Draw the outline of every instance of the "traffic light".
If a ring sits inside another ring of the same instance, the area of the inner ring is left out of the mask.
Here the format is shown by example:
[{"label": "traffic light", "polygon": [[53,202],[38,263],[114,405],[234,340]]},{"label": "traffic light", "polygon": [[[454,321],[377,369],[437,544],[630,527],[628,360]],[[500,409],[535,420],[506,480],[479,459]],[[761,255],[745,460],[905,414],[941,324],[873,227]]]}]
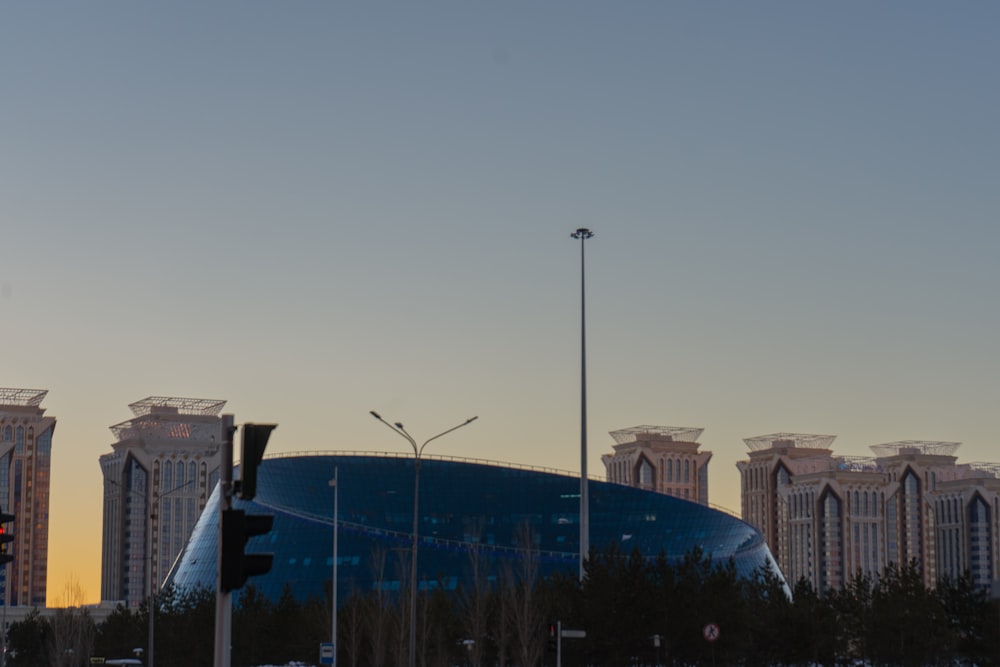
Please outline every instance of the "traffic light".
[{"label": "traffic light", "polygon": [[242,440],[240,468],[240,480],[236,487],[237,494],[241,499],[249,500],[255,497],[257,482],[257,469],[261,462],[271,432],[276,428],[276,424],[248,424],[242,426]]},{"label": "traffic light", "polygon": [[546,638],[546,652],[554,655],[557,651],[557,649],[559,630],[559,625],[556,621],[548,624]]},{"label": "traffic light", "polygon": [[15,516],[11,514],[7,514],[0,511],[0,565],[14,561],[14,554],[9,552],[9,546],[14,540],[14,535],[7,530],[6,524],[15,521]]},{"label": "traffic light", "polygon": [[274,515],[247,515],[244,510],[228,509],[222,511],[220,587],[224,593],[243,587],[249,577],[266,574],[271,570],[273,562],[273,553],[244,553],[249,538],[268,533],[272,528]]}]

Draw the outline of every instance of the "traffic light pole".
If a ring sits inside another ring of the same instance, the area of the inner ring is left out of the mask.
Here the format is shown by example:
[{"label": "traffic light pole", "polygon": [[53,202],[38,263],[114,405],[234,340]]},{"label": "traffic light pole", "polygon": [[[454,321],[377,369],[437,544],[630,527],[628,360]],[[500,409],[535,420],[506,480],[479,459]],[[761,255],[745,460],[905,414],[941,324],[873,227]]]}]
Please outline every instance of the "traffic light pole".
[{"label": "traffic light pole", "polygon": [[562,667],[562,625],[561,621],[557,621],[556,658],[556,667]]},{"label": "traffic light pole", "polygon": [[3,572],[3,600],[2,639],[0,667],[6,667],[7,645],[7,625],[6,614],[10,599],[9,593],[10,583],[10,570],[9,565],[14,559],[14,535],[7,531],[6,524],[12,522],[16,519],[15,515],[4,513],[0,508],[0,566]]},{"label": "traffic light pole", "polygon": [[223,547],[222,532],[223,512],[231,509],[232,503],[233,475],[233,437],[235,428],[233,415],[222,415],[223,441],[221,446],[220,479],[220,496],[218,526],[217,588],[216,605],[215,634],[214,667],[230,667],[231,661],[232,600],[231,591],[225,591],[221,585],[222,577],[222,553]]}]

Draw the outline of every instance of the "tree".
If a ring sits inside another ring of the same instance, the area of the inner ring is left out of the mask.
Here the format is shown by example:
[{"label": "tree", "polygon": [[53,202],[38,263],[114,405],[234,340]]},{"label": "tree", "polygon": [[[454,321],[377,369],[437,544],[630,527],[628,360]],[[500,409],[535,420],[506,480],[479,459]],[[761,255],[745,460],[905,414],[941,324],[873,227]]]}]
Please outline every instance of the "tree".
[{"label": "tree", "polygon": [[837,644],[844,652],[840,657],[846,660],[862,661],[871,655],[869,643],[872,609],[873,581],[870,576],[859,571],[840,589],[826,591],[825,598],[833,610],[836,621],[828,630],[837,634]]},{"label": "tree", "polygon": [[7,633],[7,637],[10,650],[7,660],[9,667],[48,667],[49,663],[51,625],[42,618],[38,610],[34,608],[23,620],[12,624]]},{"label": "tree", "polygon": [[76,574],[71,572],[64,583],[62,592],[57,600],[56,607],[71,607],[78,608],[83,606],[86,601],[86,593],[82,587]]},{"label": "tree", "polygon": [[847,643],[844,636],[833,631],[837,626],[837,620],[834,608],[829,601],[820,597],[809,581],[803,578],[795,585],[788,624],[784,626],[785,636],[791,638],[791,653],[786,656],[792,664],[834,664],[837,657],[847,653]]},{"label": "tree", "polygon": [[513,646],[517,659],[517,663],[523,667],[535,667],[540,662],[544,649],[543,626],[546,620],[534,597],[535,585],[538,578],[538,551],[534,541],[534,533],[530,524],[526,522],[517,529],[516,541],[520,554],[517,571],[512,567],[506,567],[502,591],[508,597],[503,607],[507,615],[504,621],[511,626]]},{"label": "tree", "polygon": [[97,628],[94,651],[96,655],[111,658],[130,657],[134,648],[144,647],[148,639],[147,627],[139,617],[122,604],[119,604],[105,619]]},{"label": "tree", "polygon": [[247,584],[242,588],[238,601],[234,606],[232,622],[232,640],[233,644],[232,661],[233,666],[246,666],[270,664],[284,664],[290,659],[286,656],[274,656],[273,646],[276,633],[272,631],[273,605],[253,584]]},{"label": "tree", "polygon": [[480,544],[476,542],[469,550],[470,586],[459,590],[458,599],[458,608],[464,621],[463,625],[464,639],[471,643],[464,644],[471,667],[481,667],[487,641],[490,586]]},{"label": "tree", "polygon": [[971,663],[982,664],[995,660],[996,652],[995,645],[991,646],[989,639],[997,628],[996,604],[990,600],[987,589],[975,585],[971,576],[967,573],[955,580],[947,577],[938,582],[935,593],[940,605],[949,630],[949,644],[946,648],[948,657],[961,658]]},{"label": "tree", "polygon": [[949,625],[938,597],[925,587],[921,571],[914,560],[906,566],[888,565],[873,590],[867,640],[868,656],[878,661],[917,667],[928,664],[936,664],[945,652],[948,641]]},{"label": "tree", "polygon": [[48,654],[50,667],[81,667],[89,664],[96,635],[96,625],[86,609],[59,608],[49,621],[52,630],[48,635],[49,650]]},{"label": "tree", "polygon": [[358,667],[361,655],[365,633],[365,608],[366,602],[363,597],[354,592],[338,608],[338,639],[337,643],[338,657],[337,664],[340,664],[340,655],[346,654],[348,667]]},{"label": "tree", "polygon": [[372,667],[385,667],[386,659],[387,638],[391,635],[393,625],[397,620],[388,606],[384,590],[384,580],[386,561],[386,551],[377,546],[371,553],[372,569],[376,576],[372,592],[366,598],[366,612],[370,653],[370,660],[368,664]]},{"label": "tree", "polygon": [[186,667],[203,662],[203,657],[213,655],[216,594],[214,590],[205,587],[178,589],[169,586],[157,595],[158,610],[156,618],[156,663],[158,667]]},{"label": "tree", "polygon": [[653,571],[638,549],[628,555],[624,554],[613,544],[601,554],[595,554],[587,561],[582,589],[582,624],[587,630],[586,651],[596,662],[606,664],[626,664],[637,657],[641,662],[651,664],[655,658],[652,637],[662,625],[656,621],[662,616],[651,581]]}]

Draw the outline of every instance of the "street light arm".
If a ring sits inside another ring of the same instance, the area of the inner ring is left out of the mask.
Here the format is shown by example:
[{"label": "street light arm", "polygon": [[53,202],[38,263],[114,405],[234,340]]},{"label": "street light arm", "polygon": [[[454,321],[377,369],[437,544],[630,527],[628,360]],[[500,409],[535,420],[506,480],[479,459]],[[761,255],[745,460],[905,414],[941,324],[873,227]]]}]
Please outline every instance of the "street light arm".
[{"label": "street light arm", "polygon": [[385,425],[391,430],[407,440],[411,445],[416,455],[418,451],[417,445],[414,439],[403,429],[400,423],[398,427],[394,426],[382,418],[380,414],[373,410],[369,412],[374,418]]},{"label": "street light arm", "polygon": [[385,420],[376,411],[369,411],[372,416],[403,437],[410,443],[414,451],[413,520],[410,567],[409,639],[408,667],[416,667],[416,602],[418,585],[417,578],[418,533],[419,529],[419,497],[420,457],[423,450],[430,442],[469,424],[479,417],[475,416],[427,440],[418,448],[415,441],[406,431],[401,422],[396,422],[394,426]]},{"label": "street light arm", "polygon": [[188,481],[169,490],[163,493],[156,494],[157,497],[162,499],[163,498],[188,487],[195,483],[195,479],[189,479]]},{"label": "street light arm", "polygon": [[460,428],[465,426],[478,419],[478,416],[474,416],[461,423],[441,433],[430,438],[421,445],[417,453],[418,458],[422,454],[423,448],[432,441],[437,439]]}]

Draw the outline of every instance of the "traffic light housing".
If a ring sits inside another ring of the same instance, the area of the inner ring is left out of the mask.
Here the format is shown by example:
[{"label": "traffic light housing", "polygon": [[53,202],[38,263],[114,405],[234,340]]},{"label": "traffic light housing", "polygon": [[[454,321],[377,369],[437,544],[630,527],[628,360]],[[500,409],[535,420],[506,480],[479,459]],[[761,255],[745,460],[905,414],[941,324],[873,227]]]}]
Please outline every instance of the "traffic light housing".
[{"label": "traffic light housing", "polygon": [[268,533],[273,525],[274,515],[247,515],[244,510],[227,509],[222,512],[220,579],[220,588],[224,593],[243,587],[249,577],[266,574],[271,570],[273,563],[273,553],[244,553],[249,538]]},{"label": "traffic light housing", "polygon": [[260,464],[271,433],[277,426],[276,424],[253,424],[249,423],[243,425],[242,430],[240,473],[241,478],[235,488],[239,498],[246,500],[251,500],[256,496],[257,477],[257,470]]},{"label": "traffic light housing", "polygon": [[556,622],[552,622],[547,625],[546,642],[546,652],[554,655],[557,651],[558,646],[559,624]]},{"label": "traffic light housing", "polygon": [[6,524],[15,521],[15,515],[4,513],[0,510],[0,566],[15,560],[10,546],[14,540],[14,534],[7,529]]}]

